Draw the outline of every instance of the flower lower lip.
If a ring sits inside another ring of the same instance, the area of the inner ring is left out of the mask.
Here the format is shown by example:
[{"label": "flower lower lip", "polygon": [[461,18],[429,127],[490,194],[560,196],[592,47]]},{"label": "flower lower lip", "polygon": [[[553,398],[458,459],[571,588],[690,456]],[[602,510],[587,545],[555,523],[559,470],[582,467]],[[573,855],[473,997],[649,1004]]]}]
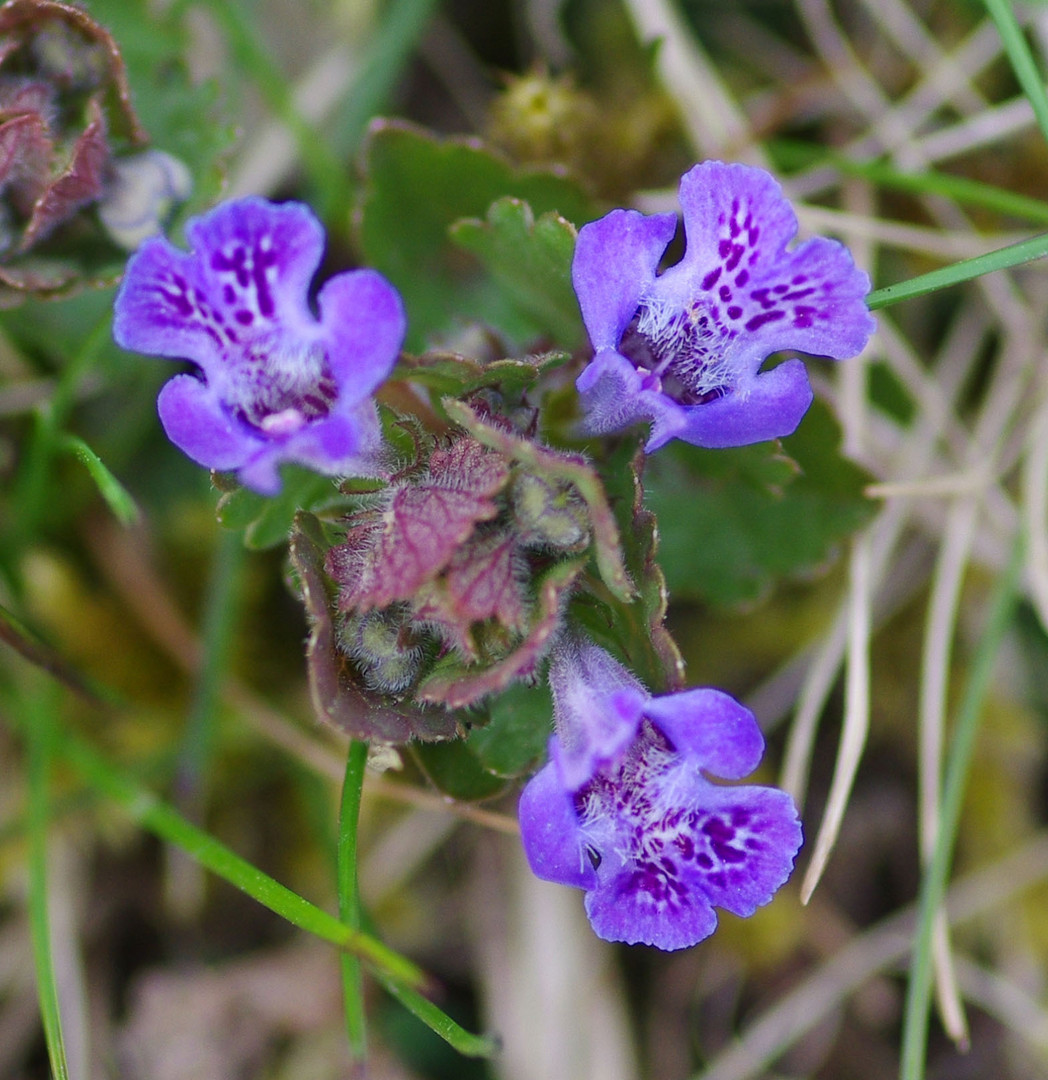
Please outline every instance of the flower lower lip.
[{"label": "flower lower lip", "polygon": [[306,419],[298,409],[292,407],[269,415],[262,419],[259,426],[266,434],[275,437],[283,437],[293,434],[306,425]]}]

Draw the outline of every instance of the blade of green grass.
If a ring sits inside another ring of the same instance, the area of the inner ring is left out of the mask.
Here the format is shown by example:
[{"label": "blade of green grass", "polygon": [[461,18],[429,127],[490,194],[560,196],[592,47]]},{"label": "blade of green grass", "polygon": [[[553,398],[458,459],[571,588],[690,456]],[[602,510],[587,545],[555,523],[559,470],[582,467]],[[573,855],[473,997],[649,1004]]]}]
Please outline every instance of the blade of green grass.
[{"label": "blade of green grass", "polygon": [[10,535],[4,543],[16,561],[20,551],[36,533],[38,523],[44,512],[50,490],[49,483],[53,458],[60,449],[60,433],[74,401],[81,381],[111,336],[111,316],[108,310],[89,332],[80,349],[64,366],[49,401],[37,411],[34,424],[22,454],[13,492]]},{"label": "blade of green grass", "polygon": [[123,525],[130,525],[138,520],[139,510],[130,494],[85,441],[79,437],[71,434],[64,434],[57,443],[60,448],[74,455],[84,465],[113,514]]},{"label": "blade of green grass", "polygon": [[[340,807],[337,858],[337,886],[340,920],[348,927],[358,931],[362,925],[357,870],[357,838],[363,781],[369,746],[365,742],[354,740],[349,747]],[[366,1024],[364,1006],[362,970],[359,958],[345,951],[340,957],[343,988],[344,1010],[351,1057],[356,1062],[364,1062],[367,1056]]]},{"label": "blade of green grass", "polygon": [[[348,170],[332,150],[329,142],[302,117],[295,105],[291,84],[272,57],[257,29],[258,14],[254,7],[246,5],[239,0],[221,0],[205,5],[224,32],[234,64],[254,82],[268,106],[294,137],[305,171],[317,191],[320,205],[316,209],[324,221],[331,221],[340,211],[345,212],[351,204],[351,187]],[[180,5],[189,8],[192,0]]]},{"label": "blade of green grass", "polygon": [[1048,142],[1048,100],[1043,79],[1028,45],[1022,29],[1019,25],[1009,0],[983,0],[986,8],[996,25],[1015,74],[1033,110],[1043,136]]},{"label": "blade of green grass", "polygon": [[413,987],[425,986],[428,981],[426,974],[410,961],[371,936],[350,927],[272,878],[180,815],[171,807],[116,768],[72,732],[64,731],[55,751],[74,768],[89,785],[122,806],[136,822],[160,838],[177,846],[212,872],[296,926],[355,954],[378,971]]},{"label": "blade of green grass", "polygon": [[920,888],[917,929],[906,1000],[900,1075],[901,1080],[924,1080],[932,979],[933,940],[936,912],[940,910],[945,896],[966,785],[972,759],[980,717],[998,652],[1013,615],[1022,565],[1024,544],[1021,533],[1016,539],[1008,567],[998,580],[991,599],[990,611],[968,675],[946,761],[939,828],[933,853]]},{"label": "blade of green grass", "polygon": [[1048,255],[1048,233],[1039,235],[984,255],[956,262],[948,266],[872,292],[867,296],[867,305],[872,311],[901,301],[930,293],[999,270],[1017,266]]},{"label": "blade of green grass", "polygon": [[45,713],[55,707],[57,696],[48,685],[35,695],[27,694],[24,704],[26,710],[25,727],[28,760],[29,890],[28,902],[33,953],[41,1015],[49,1059],[55,1080],[68,1080],[69,1072],[63,1034],[56,977],[51,945],[51,931],[49,915],[47,859],[47,833],[50,814],[49,797],[49,776],[53,753],[53,727]]},{"label": "blade of green grass", "polygon": [[499,1050],[498,1041],[493,1037],[476,1035],[466,1030],[435,1005],[416,991],[379,972],[377,976],[387,991],[392,996],[461,1055],[468,1057],[486,1058],[494,1056]]},{"label": "blade of green grass", "polygon": [[369,120],[383,108],[410,55],[420,39],[439,0],[392,0],[385,7],[381,22],[369,44],[364,65],[343,99],[343,104],[336,111],[330,124],[332,144],[338,154],[347,157],[356,151]]},{"label": "blade of green grass", "polygon": [[208,583],[201,635],[201,665],[196,677],[190,709],[180,753],[179,788],[186,792],[198,791],[209,765],[214,741],[214,722],[218,712],[223,679],[226,673],[239,606],[239,590],[246,553],[242,533],[220,529],[216,541]]},{"label": "blade of green grass", "polygon": [[1017,193],[969,178],[928,170],[917,173],[902,172],[881,160],[861,161],[833,153],[800,141],[776,139],[767,145],[783,168],[792,169],[829,165],[843,174],[868,180],[879,186],[921,195],[941,195],[959,204],[978,207],[1041,225],[1048,225],[1048,201]]}]

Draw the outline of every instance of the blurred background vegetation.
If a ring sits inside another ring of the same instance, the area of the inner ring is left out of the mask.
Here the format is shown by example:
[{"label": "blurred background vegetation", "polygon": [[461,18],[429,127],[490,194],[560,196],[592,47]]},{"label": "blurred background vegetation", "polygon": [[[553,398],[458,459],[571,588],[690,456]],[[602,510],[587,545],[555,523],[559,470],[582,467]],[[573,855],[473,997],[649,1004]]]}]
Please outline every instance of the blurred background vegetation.
[{"label": "blurred background vegetation", "polygon": [[[1048,866],[1046,745],[1048,406],[1044,397],[1048,276],[1036,263],[880,312],[880,334],[863,359],[815,371],[821,402],[785,448],[799,470],[756,452],[728,454],[714,473],[674,451],[650,466],[649,505],[661,512],[663,562],[674,602],[668,616],[694,684],[718,684],[751,705],[770,737],[762,781],[784,783],[802,803],[808,840],[793,884],[750,921],[723,915],[715,937],[682,955],[610,946],[592,937],[577,893],[533,880],[514,836],[515,785],[493,782],[483,805],[446,801],[407,758],[365,783],[360,874],[365,908],[384,939],[436,976],[439,1004],[471,1029],[498,1032],[503,1050],[490,1063],[464,1060],[371,985],[372,1077],[549,1079],[792,1077],[875,1080],[897,1075],[907,959],[922,864],[934,847],[937,792],[958,706],[982,645],[987,602],[1023,522],[1028,534],[1018,605],[986,695],[956,851],[952,965],[939,961],[943,1019],[931,1023],[928,1077],[1048,1077]],[[576,225],[611,205],[672,208],[680,172],[709,156],[772,166],[799,207],[802,231],[839,235],[880,287],[1005,245],[1045,228],[1048,149],[986,7],[962,0],[525,0],[175,0],[94,0],[87,6],[121,46],[135,107],[153,144],[188,164],[195,184],[181,219],[226,196],[255,193],[310,202],[328,226],[327,271],[370,261],[403,288],[417,334],[465,351],[499,347],[468,321],[469,303],[395,261],[411,242],[460,266],[468,255],[446,247],[444,205],[421,184],[376,216],[376,115],[489,142],[515,164],[563,173],[577,193]],[[153,401],[171,367],[121,353],[108,339],[112,288],[0,311],[0,600],[16,626],[57,653],[103,700],[61,691],[10,648],[0,658],[0,1077],[48,1076],[31,956],[33,775],[27,730],[54,716],[245,858],[321,906],[334,908],[334,831],[345,744],[312,722],[301,660],[306,625],[279,549],[248,551],[217,523],[210,479],[163,439]],[[59,767],[49,789],[48,877],[54,964],[72,1076],[152,1080],[343,1077],[348,1067],[336,956],[132,823],[123,809]],[[1016,11],[1036,58],[1048,43],[1048,8],[1033,3]]]}]

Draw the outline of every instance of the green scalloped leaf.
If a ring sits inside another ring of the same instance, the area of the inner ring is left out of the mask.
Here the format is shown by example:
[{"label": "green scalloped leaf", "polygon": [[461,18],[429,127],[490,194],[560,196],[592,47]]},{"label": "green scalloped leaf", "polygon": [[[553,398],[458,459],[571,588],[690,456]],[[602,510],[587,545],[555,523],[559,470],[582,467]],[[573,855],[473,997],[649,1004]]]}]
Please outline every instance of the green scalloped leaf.
[{"label": "green scalloped leaf", "polygon": [[365,181],[357,217],[358,237],[364,261],[386,275],[400,291],[411,318],[406,348],[419,353],[434,334],[450,329],[458,321],[482,321],[516,342],[528,341],[535,333],[535,324],[506,293],[505,287],[483,272],[480,263],[450,238],[448,229],[465,218],[483,218],[493,203],[508,195],[527,202],[536,216],[555,211],[571,222],[581,223],[599,216],[600,208],[569,178],[552,172],[518,168],[476,139],[439,138],[404,122],[384,120],[373,122],[364,148]]},{"label": "green scalloped leaf", "polygon": [[449,742],[412,745],[411,749],[414,757],[429,780],[444,794],[461,801],[475,801],[490,798],[501,793],[506,788],[506,780],[486,770],[477,756],[461,739]]},{"label": "green scalloped leaf", "polygon": [[704,450],[677,441],[651,457],[647,464],[646,503],[658,519],[661,542],[660,559],[671,594],[676,598],[700,599],[721,607],[757,601],[779,581],[813,573],[832,558],[838,545],[868,521],[877,507],[863,493],[872,476],[840,454],[840,428],[826,406],[817,400],[794,435],[777,443],[764,443],[732,450]]},{"label": "green scalloped leaf", "polygon": [[465,742],[484,768],[500,777],[513,778],[530,774],[545,755],[547,744],[552,731],[552,699],[547,683],[534,686],[519,683],[510,687],[491,703],[488,723],[472,730]]},{"label": "green scalloped leaf", "polygon": [[585,334],[571,279],[571,267],[577,233],[575,227],[558,213],[550,211],[536,219],[528,202],[508,196],[493,202],[484,220],[466,219],[451,225],[450,236],[454,242],[477,256],[502,291],[506,304],[519,310],[521,318],[533,324],[536,335],[546,334],[563,347],[574,348],[584,344]]},{"label": "green scalloped leaf", "polygon": [[479,389],[488,388],[499,388],[504,398],[510,400],[517,398],[544,374],[566,363],[571,355],[564,352],[550,352],[520,359],[501,359],[486,363],[454,353],[427,353],[417,357],[402,357],[391,377],[412,382],[432,390],[436,396],[463,397]]}]

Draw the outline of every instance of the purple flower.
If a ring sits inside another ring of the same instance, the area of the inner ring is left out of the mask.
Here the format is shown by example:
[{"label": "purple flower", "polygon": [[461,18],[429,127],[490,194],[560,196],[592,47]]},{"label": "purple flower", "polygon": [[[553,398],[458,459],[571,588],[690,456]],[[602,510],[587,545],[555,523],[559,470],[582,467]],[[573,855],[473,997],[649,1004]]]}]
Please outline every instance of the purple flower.
[{"label": "purple flower", "polygon": [[175,376],[161,389],[158,411],[169,438],[192,459],[215,470],[235,470],[243,484],[267,495],[280,490],[279,463],[295,462],[329,475],[374,471],[381,438],[372,393],[394,366],[406,326],[400,296],[384,278],[370,269],[341,273],[324,283],[316,299],[319,320],[312,312],[307,293],[324,249],[323,229],[306,205],[249,198],[223,203],[185,226],[191,252],[181,252],[163,238],[148,239],[130,260],[115,306],[114,335],[121,347],[194,362],[199,371]]},{"label": "purple flower", "polygon": [[611,431],[645,419],[652,421],[648,452],[675,438],[710,448],[737,446],[792,434],[812,401],[812,393],[803,362],[793,358],[761,374],[762,362],[774,352],[790,349],[842,359],[859,354],[876,325],[864,302],[870,281],[839,242],[823,238],[810,239],[788,252],[797,230],[797,219],[775,180],[762,169],[711,161],[694,166],[681,180],[680,194],[687,244],[682,260],[659,275],[657,267],[676,230],[676,216],[618,209],[580,229],[573,264],[573,281],[595,356],[577,381],[590,431]]},{"label": "purple flower", "polygon": [[605,940],[647,944],[670,950],[688,947],[706,938],[716,927],[715,905],[742,917],[752,915],[788,878],[803,837],[796,810],[787,793],[770,787],[716,784],[706,774],[737,780],[752,772],[763,754],[763,739],[752,714],[729,696],[714,689],[697,689],[651,697],[625,668],[593,644],[571,641],[554,656],[550,672],[556,730],[550,744],[551,761],[523,788],[519,808],[523,845],[532,869],[540,878],[585,889],[585,908],[596,933]]}]

